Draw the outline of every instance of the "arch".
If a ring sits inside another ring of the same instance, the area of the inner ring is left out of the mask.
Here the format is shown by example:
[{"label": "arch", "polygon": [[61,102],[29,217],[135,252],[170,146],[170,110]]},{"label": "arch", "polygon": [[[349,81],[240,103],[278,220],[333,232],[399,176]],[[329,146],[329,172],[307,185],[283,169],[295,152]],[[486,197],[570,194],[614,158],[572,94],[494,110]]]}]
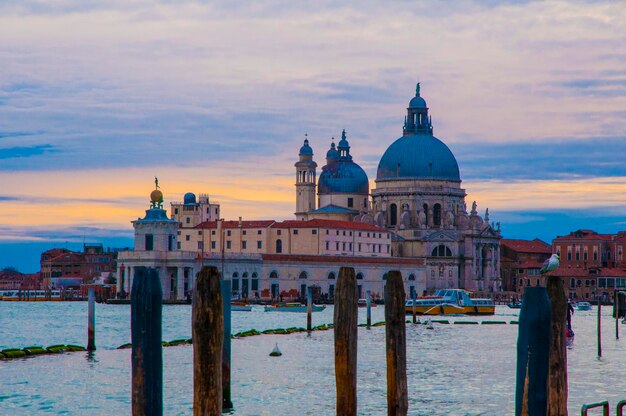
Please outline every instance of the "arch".
[{"label": "arch", "polygon": [[299,279],[307,279],[307,277],[308,277],[306,272],[304,271],[302,271],[299,275]]},{"label": "arch", "polygon": [[270,273],[269,278],[272,279],[278,279],[279,277],[278,272],[274,270]]},{"label": "arch", "polygon": [[356,279],[358,280],[362,280],[363,278],[363,273],[359,272],[358,274],[357,272]]},{"label": "arch", "polygon": [[334,272],[330,272],[327,277],[329,279],[335,279],[336,277],[335,273]]},{"label": "arch", "polygon": [[437,227],[441,227],[441,205],[437,202],[433,207],[433,225]]},{"label": "arch", "polygon": [[242,278],[248,278],[248,274],[249,273],[245,272],[242,274]]},{"label": "arch", "polygon": [[255,272],[253,272],[251,276],[251,278],[255,279],[258,278],[258,274]]},{"label": "arch", "polygon": [[393,226],[397,225],[397,221],[398,217],[397,212],[397,206],[395,203],[391,203],[389,209],[390,207],[390,225]]},{"label": "arch", "polygon": [[428,226],[429,224],[429,217],[428,204],[424,203],[423,206],[423,210],[425,217],[425,225]]},{"label": "arch", "polygon": [[452,255],[451,249],[442,244],[441,244],[434,248],[433,249],[431,255],[433,257],[451,257]]},{"label": "arch", "polygon": [[238,278],[238,272],[233,272],[232,274],[232,278]]},{"label": "arch", "polygon": [[276,253],[278,254],[282,253],[282,241],[281,239],[277,239],[276,242]]},{"label": "arch", "polygon": [[414,281],[415,279],[415,274],[411,273],[408,278],[409,281]]}]

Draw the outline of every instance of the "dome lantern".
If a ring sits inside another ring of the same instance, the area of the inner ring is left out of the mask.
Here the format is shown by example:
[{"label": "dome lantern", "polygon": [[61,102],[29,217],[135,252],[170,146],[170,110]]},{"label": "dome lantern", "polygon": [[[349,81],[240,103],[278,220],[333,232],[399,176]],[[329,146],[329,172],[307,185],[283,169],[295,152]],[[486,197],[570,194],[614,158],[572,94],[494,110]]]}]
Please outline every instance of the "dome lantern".
[{"label": "dome lantern", "polygon": [[420,134],[432,134],[433,130],[431,120],[428,114],[428,108],[425,100],[420,95],[420,83],[417,83],[416,88],[416,94],[414,98],[412,98],[407,109],[407,115],[405,118],[403,133],[406,136]]}]

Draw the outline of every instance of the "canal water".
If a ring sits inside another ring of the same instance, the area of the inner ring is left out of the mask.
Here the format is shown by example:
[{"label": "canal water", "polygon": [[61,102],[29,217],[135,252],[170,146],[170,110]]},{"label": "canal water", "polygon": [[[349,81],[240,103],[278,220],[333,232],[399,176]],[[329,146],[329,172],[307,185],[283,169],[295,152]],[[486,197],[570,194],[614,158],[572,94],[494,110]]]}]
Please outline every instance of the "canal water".
[{"label": "canal water", "polygon": [[[498,305],[495,316],[478,318],[468,317],[451,317],[449,321],[507,321],[506,325],[436,325],[433,331],[422,325],[407,324],[407,344],[409,406],[411,415],[510,415],[514,413],[517,327],[509,322],[517,319],[518,310]],[[6,361],[0,361],[0,415],[130,415],[130,350],[115,350],[117,346],[130,341],[130,308],[126,305],[100,305],[96,306],[96,343],[98,350],[93,354],[79,352]],[[335,409],[333,330],[285,335],[263,335],[232,340],[232,392],[236,415],[334,415]],[[568,353],[570,414],[579,414],[582,403],[610,400],[612,407],[626,395],[623,378],[626,373],[626,325],[619,324],[623,334],[620,340],[615,340],[615,322],[610,316],[610,307],[603,311],[603,358],[598,360],[596,346],[596,310],[575,313],[573,323],[577,338]],[[87,333],[87,303],[54,303],[0,302],[0,348],[20,348],[31,345],[74,344],[85,345]],[[370,329],[358,328],[358,395],[359,415],[386,415],[386,396],[385,335],[384,326]],[[190,415],[192,411],[192,346],[185,345],[163,348],[164,376],[164,414],[169,415]],[[305,325],[306,314],[265,312],[260,306],[250,312],[232,312],[233,332],[254,328],[258,330]],[[185,305],[163,307],[163,340],[190,338],[191,308]],[[332,306],[313,315],[314,325],[332,322],[333,310]],[[374,322],[383,320],[384,306],[372,308]],[[276,359],[268,356],[277,342],[284,355]],[[360,321],[365,323],[365,309],[359,309]]]}]

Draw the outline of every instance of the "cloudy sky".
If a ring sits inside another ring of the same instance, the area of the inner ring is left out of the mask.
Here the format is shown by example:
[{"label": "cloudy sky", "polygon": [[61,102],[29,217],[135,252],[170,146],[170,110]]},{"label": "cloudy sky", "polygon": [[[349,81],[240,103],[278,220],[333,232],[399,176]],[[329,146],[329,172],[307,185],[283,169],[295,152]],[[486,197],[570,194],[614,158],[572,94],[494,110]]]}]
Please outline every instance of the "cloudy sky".
[{"label": "cloudy sky", "polygon": [[626,229],[626,4],[612,1],[396,1],[319,1],[302,4],[288,0],[207,2],[203,1],[91,0],[3,0],[0,7],[0,267],[15,266],[26,272],[37,271],[40,250],[58,246],[77,248],[85,241],[115,246],[132,245],[130,220],[142,215],[157,175],[167,202],[181,199],[184,192],[207,193],[221,204],[224,217],[290,219],[295,207],[293,162],[307,132],[319,163],[330,143],[345,127],[355,160],[365,168],[373,188],[376,168],[384,149],[400,135],[406,106],[419,80],[432,115],[436,136],[444,141],[457,157],[469,204],[476,199],[480,212],[489,207],[492,220],[501,221],[504,237],[551,239],[582,227],[608,232]]}]

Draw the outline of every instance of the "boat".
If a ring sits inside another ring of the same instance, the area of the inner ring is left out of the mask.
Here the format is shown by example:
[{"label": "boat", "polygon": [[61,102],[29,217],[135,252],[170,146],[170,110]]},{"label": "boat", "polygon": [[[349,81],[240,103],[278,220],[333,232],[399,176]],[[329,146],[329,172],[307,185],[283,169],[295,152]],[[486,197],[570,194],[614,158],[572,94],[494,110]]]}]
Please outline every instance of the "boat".
[{"label": "boat", "polygon": [[[357,301],[358,307],[367,307],[367,300],[365,299],[358,299],[358,303]],[[370,302],[370,306],[372,307],[376,307],[376,305],[372,299]]]},{"label": "boat", "polygon": [[[468,292],[462,289],[447,289],[436,291],[433,296],[419,298],[415,300],[415,304],[416,314],[425,315],[452,315],[456,314],[463,315],[491,315],[495,314],[495,303],[490,299],[486,299],[470,298]],[[413,309],[413,300],[407,300],[405,304],[405,313],[412,313]]]},{"label": "boat", "polygon": [[583,302],[578,302],[577,306],[577,310],[580,311],[588,311],[592,309],[591,303],[582,301]]},{"label": "boat", "polygon": [[512,309],[520,309],[522,305],[522,303],[517,301],[509,303],[508,302],[507,306]]},{"label": "boat", "polygon": [[10,290],[8,291],[4,291],[2,295],[2,301],[61,301],[61,295],[60,290]]},{"label": "boat", "polygon": [[244,302],[234,301],[235,302],[231,302],[231,311],[249,311],[253,310],[251,305]]},{"label": "boat", "polygon": [[[299,303],[281,303],[273,305],[268,305],[264,307],[265,312],[274,312],[272,311],[281,312],[307,312],[307,305]],[[312,305],[312,312],[318,312],[323,311],[326,307],[322,305]]]}]

